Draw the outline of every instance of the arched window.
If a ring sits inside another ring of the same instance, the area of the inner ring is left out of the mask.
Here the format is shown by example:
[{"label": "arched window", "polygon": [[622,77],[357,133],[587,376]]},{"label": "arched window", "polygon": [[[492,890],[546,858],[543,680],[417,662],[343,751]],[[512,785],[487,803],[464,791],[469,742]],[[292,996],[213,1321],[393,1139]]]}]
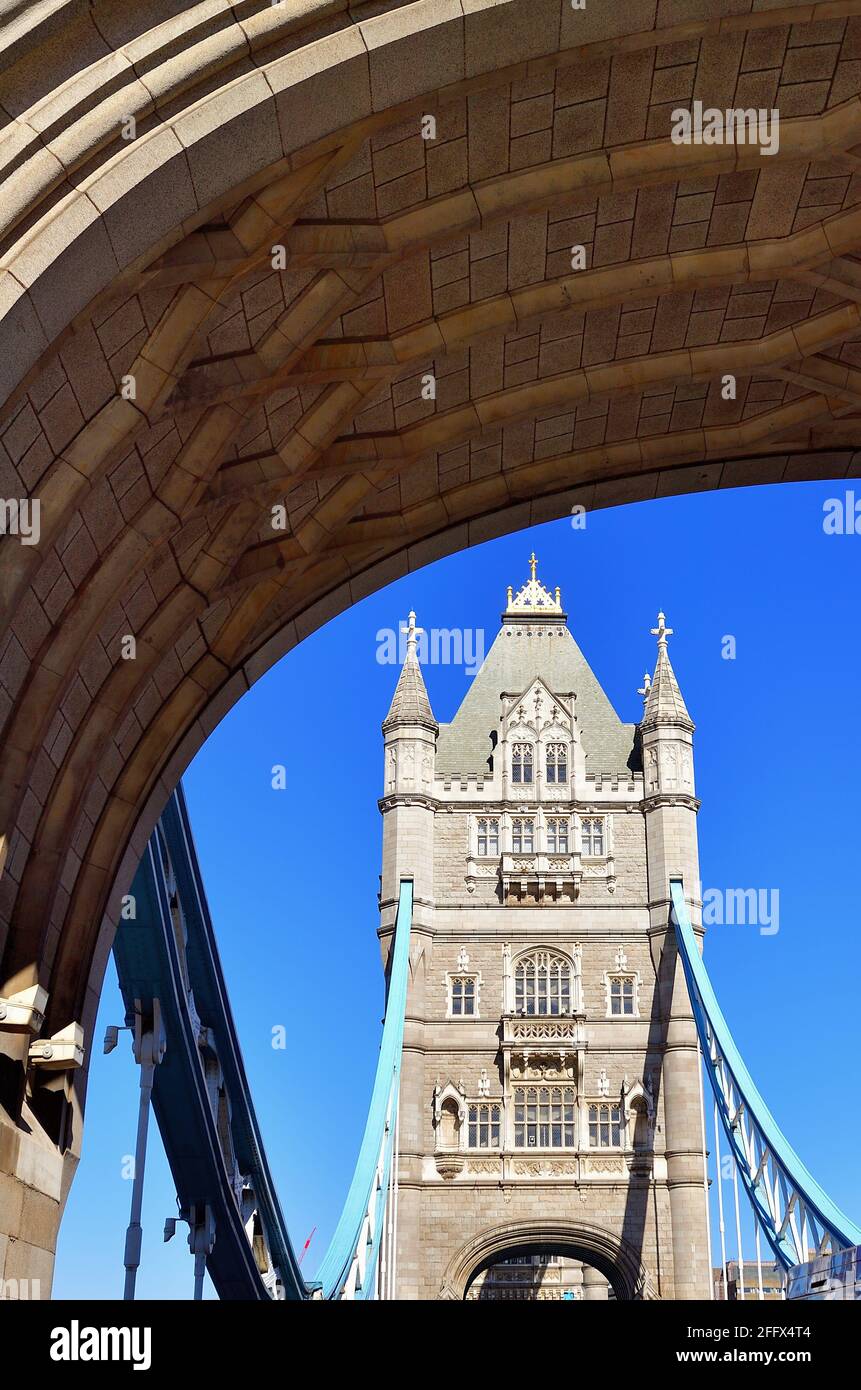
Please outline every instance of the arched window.
[{"label": "arched window", "polygon": [[576,1095],[574,1087],[549,1086],[528,1086],[515,1088],[515,1148],[573,1148],[575,1144],[575,1103]]},{"label": "arched window", "polygon": [[570,962],[563,956],[546,951],[537,951],[518,961],[515,970],[515,1012],[528,1015],[562,1015],[571,1013],[572,1003],[572,971]]},{"label": "arched window", "polygon": [[514,783],[532,784],[533,780],[533,746],[528,743],[515,743],[513,747],[512,764],[512,775]]},{"label": "arched window", "polygon": [[546,779],[548,783],[564,783],[568,782],[567,757],[567,746],[563,743],[552,743],[547,745],[546,752]]},{"label": "arched window", "polygon": [[613,1102],[589,1105],[589,1144],[591,1148],[620,1147],[621,1125],[621,1107]]},{"label": "arched window", "polygon": [[569,830],[567,818],[550,817],[546,822],[547,833],[547,853],[562,853],[567,854],[569,849]]},{"label": "arched window", "polygon": [[478,819],[477,832],[477,855],[482,856],[494,856],[499,854],[499,818],[483,818]]},{"label": "arched window", "polygon": [[474,1103],[469,1106],[468,1148],[472,1149],[485,1148],[500,1148],[501,1116],[501,1106],[496,1103]]},{"label": "arched window", "polygon": [[633,1017],[636,1012],[636,982],[634,976],[610,976],[609,983],[609,1011],[611,1016],[626,1016]]},{"label": "arched window", "polygon": [[593,818],[584,818],[581,823],[581,831],[582,853],[584,857],[602,857],[605,852],[604,820],[600,817]]},{"label": "arched window", "polygon": [[616,954],[615,969],[602,975],[606,993],[606,1016],[622,1019],[636,1019],[640,1017],[640,1006],[639,991],[642,983],[640,973],[631,970],[624,947],[620,947]]},{"label": "arched window", "polygon": [[512,822],[512,853],[532,853],[534,845],[534,821],[530,818],[515,818]]},{"label": "arched window", "polygon": [[450,977],[450,1013],[452,1017],[476,1016],[476,977],[471,975],[460,975]]}]

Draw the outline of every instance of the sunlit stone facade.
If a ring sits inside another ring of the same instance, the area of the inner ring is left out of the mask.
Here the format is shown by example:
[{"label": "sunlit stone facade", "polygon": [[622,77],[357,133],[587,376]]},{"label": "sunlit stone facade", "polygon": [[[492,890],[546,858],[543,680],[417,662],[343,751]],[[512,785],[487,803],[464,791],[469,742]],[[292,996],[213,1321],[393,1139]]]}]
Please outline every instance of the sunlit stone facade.
[{"label": "sunlit stone facade", "polygon": [[420,638],[411,614],[407,655],[386,721],[381,934],[387,952],[401,877],[413,878],[415,903],[400,1110],[397,1287],[398,1298],[463,1297],[477,1272],[520,1249],[565,1255],[606,1275],[617,1297],[708,1298],[710,1273],[704,1176],[702,1110],[695,1032],[669,920],[669,877],[682,875],[695,926],[700,922],[692,724],[672,670],[663,615],[658,618],[656,674],[644,682],[642,720],[636,725],[621,722],[570,633],[559,592],[539,582],[533,556],[530,578],[517,593],[509,589],[499,633],[451,724],[437,724],[417,658]]}]

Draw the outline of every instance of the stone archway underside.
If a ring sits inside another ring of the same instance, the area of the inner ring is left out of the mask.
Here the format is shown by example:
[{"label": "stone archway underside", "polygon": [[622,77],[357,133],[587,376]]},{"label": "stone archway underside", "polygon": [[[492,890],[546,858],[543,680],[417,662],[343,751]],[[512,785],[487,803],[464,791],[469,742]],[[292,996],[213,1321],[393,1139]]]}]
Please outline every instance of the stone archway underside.
[{"label": "stone archway underside", "polygon": [[462,1300],[474,1278],[492,1262],[515,1250],[543,1250],[570,1255],[592,1265],[612,1283],[617,1299],[625,1301],[657,1298],[653,1283],[630,1243],[592,1223],[584,1222],[564,1223],[549,1221],[512,1222],[488,1230],[464,1245],[452,1256],[441,1281],[439,1298],[449,1300]]},{"label": "stone archway underside", "polygon": [[[415,4],[248,0],[49,0],[9,8],[0,36],[0,157],[4,164],[0,261],[0,497],[40,500],[41,543],[3,539],[0,561],[0,995],[40,982],[49,990],[48,1032],[81,1018],[90,1034],[119,900],[168,792],[212,726],[274,660],[346,604],[439,555],[570,510],[740,483],[858,475],[861,387],[861,0],[774,5],[771,0],[590,0],[581,12],[562,0],[422,0]],[[778,107],[780,150],[671,143],[670,111],[698,100],[715,107]],[[737,400],[720,398],[724,372],[738,376]],[[272,531],[271,507],[284,503],[287,530]],[[587,269],[571,271],[571,246],[585,246]],[[421,376],[436,375],[436,400],[422,399]],[[136,637],[137,659],[122,660],[123,635]],[[436,139],[421,138],[422,115],[436,117]],[[285,270],[272,270],[272,246],[284,246]]]}]

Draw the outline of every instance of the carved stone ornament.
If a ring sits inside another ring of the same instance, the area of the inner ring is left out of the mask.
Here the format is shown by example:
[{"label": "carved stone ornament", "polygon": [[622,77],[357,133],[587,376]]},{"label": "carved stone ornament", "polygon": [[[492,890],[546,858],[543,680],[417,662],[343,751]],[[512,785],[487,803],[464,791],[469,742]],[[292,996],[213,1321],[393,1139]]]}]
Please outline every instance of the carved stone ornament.
[{"label": "carved stone ornament", "polygon": [[576,1177],[578,1172],[578,1165],[576,1160],[561,1160],[537,1159],[531,1160],[515,1160],[513,1164],[513,1170],[518,1176],[539,1177]]},{"label": "carved stone ornament", "polygon": [[436,1154],[435,1159],[436,1168],[443,1180],[449,1182],[453,1180],[464,1170],[465,1160],[461,1154]]},{"label": "carved stone ornament", "polygon": [[587,1172],[595,1174],[619,1174],[624,1175],[627,1171],[627,1166],[623,1157],[590,1157],[585,1160],[585,1167]]}]

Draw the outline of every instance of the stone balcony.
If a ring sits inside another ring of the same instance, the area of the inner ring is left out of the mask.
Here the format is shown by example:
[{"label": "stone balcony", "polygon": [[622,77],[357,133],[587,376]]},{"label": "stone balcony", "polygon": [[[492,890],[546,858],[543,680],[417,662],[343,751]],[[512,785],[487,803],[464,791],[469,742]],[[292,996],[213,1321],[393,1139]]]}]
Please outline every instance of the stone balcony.
[{"label": "stone balcony", "polygon": [[546,900],[575,902],[579,895],[582,870],[579,853],[553,853],[539,851],[532,853],[505,853],[501,856],[500,871],[504,901]]},{"label": "stone balcony", "polygon": [[525,1015],[509,1014],[502,1016],[501,1047],[506,1085],[513,1080],[572,1084],[582,1091],[584,1062],[587,1045],[585,1033],[585,1014],[578,1000],[572,1013],[557,1015]]},{"label": "stone balcony", "polygon": [[585,1012],[578,1004],[570,1013],[540,1015],[509,1013],[502,1016],[502,1048],[516,1048],[522,1051],[555,1050],[578,1050],[586,1047],[585,1032]]},{"label": "stone balcony", "polygon": [[508,903],[577,902],[583,877],[605,881],[608,893],[614,893],[616,886],[615,860],[612,853],[583,860],[579,851],[554,853],[542,850],[522,853],[505,852],[500,855],[484,856],[469,855],[467,859],[465,881],[468,892],[473,894],[478,883],[487,882],[501,885],[502,901]]}]

